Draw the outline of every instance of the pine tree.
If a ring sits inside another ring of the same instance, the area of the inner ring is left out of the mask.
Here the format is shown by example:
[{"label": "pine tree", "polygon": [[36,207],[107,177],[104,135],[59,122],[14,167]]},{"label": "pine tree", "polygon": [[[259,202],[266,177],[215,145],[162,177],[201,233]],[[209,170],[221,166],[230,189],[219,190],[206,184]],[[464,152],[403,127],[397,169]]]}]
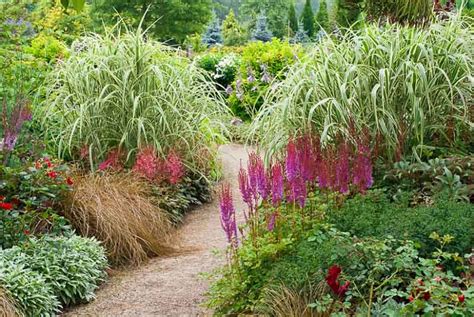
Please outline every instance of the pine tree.
[{"label": "pine tree", "polygon": [[288,18],[289,26],[292,31],[294,34],[298,32],[299,28],[299,25],[297,17],[295,8],[294,3],[291,3],[289,11]]},{"label": "pine tree", "polygon": [[307,33],[304,28],[304,26],[302,22],[299,22],[298,25],[298,30],[295,35],[291,40],[291,43],[295,44],[298,43],[306,43],[310,42],[310,39]]},{"label": "pine tree", "polygon": [[215,15],[213,19],[214,20],[212,20],[203,36],[202,40],[203,44],[207,45],[208,46],[214,46],[220,44],[223,42],[221,32],[221,27],[218,19]]},{"label": "pine tree", "polygon": [[236,18],[233,10],[231,9],[229,13],[224,21],[222,26],[222,30],[224,41],[224,45],[229,46],[236,46],[245,44],[247,38],[246,33],[239,23]]},{"label": "pine tree", "polygon": [[325,0],[321,0],[319,10],[316,17],[316,21],[315,28],[316,32],[320,31],[322,29],[327,31],[328,30],[330,25],[328,12],[327,5]]},{"label": "pine tree", "polygon": [[266,14],[261,13],[257,18],[256,27],[252,37],[253,39],[258,41],[267,42],[271,40],[273,36],[270,30],[268,29],[267,24],[267,19],[265,15]]},{"label": "pine tree", "polygon": [[302,17],[304,28],[304,29],[307,33],[309,37],[313,37],[315,31],[314,26],[315,22],[313,8],[312,10],[311,0],[306,0],[305,6],[303,10]]}]

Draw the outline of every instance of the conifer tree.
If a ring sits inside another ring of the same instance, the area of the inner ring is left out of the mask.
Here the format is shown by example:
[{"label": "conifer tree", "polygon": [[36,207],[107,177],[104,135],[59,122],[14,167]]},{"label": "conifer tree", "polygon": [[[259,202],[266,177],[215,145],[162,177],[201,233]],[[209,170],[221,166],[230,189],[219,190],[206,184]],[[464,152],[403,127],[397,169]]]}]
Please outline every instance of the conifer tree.
[{"label": "conifer tree", "polygon": [[267,19],[265,15],[266,14],[261,13],[260,14],[257,19],[256,26],[255,30],[253,34],[253,39],[258,41],[267,42],[271,40],[273,36],[267,25]]},{"label": "conifer tree", "polygon": [[297,17],[295,8],[294,3],[291,3],[289,11],[288,18],[289,26],[294,35],[295,34],[297,33],[299,29],[299,25]]},{"label": "conifer tree", "polygon": [[224,41],[224,45],[229,46],[234,46],[243,45],[246,41],[246,33],[236,18],[233,10],[231,9],[229,13],[224,21],[222,26],[222,30]]},{"label": "conifer tree", "polygon": [[214,46],[220,44],[223,42],[221,32],[221,27],[218,19],[217,16],[214,16],[213,20],[212,20],[203,36],[202,40],[203,44],[207,45],[208,46]]},{"label": "conifer tree", "polygon": [[314,14],[311,3],[311,0],[306,0],[306,2],[303,10],[302,17],[304,28],[304,29],[307,33],[309,37],[313,37],[315,32],[314,26],[315,24]]},{"label": "conifer tree", "polygon": [[298,43],[306,43],[310,42],[310,39],[306,31],[305,30],[302,22],[299,22],[298,26],[298,30],[295,35],[291,40],[291,43],[295,44]]},{"label": "conifer tree", "polygon": [[319,10],[317,14],[316,19],[315,31],[317,32],[321,30],[322,29],[326,31],[328,31],[330,25],[327,5],[325,0],[321,0]]}]

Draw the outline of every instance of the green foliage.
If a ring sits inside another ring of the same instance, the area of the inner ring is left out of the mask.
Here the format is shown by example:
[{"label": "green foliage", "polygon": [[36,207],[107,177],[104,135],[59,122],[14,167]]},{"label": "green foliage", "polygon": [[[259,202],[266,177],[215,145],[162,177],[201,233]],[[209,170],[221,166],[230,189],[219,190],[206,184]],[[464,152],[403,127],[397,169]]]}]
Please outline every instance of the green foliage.
[{"label": "green foliage", "polygon": [[84,8],[86,1],[87,0],[60,0],[60,1],[66,11],[69,7],[73,7],[76,11],[80,12]]},{"label": "green foliage", "polygon": [[104,270],[108,266],[104,250],[96,240],[73,236],[68,237],[51,237],[45,236],[40,239],[32,239],[20,246],[0,251],[0,281],[7,292],[15,301],[26,316],[49,316],[58,312],[61,305],[92,300],[93,292],[105,276]]},{"label": "green foliage", "polygon": [[314,37],[315,31],[315,21],[313,9],[311,4],[311,0],[306,0],[302,15],[302,18],[304,29],[307,33],[310,38]]},{"label": "green foliage", "polygon": [[207,29],[202,38],[202,43],[208,47],[222,44],[223,41],[221,31],[221,27],[220,22],[217,17],[214,17],[214,18],[210,23],[207,28]]},{"label": "green foliage", "polygon": [[223,22],[222,29],[223,36],[224,40],[224,45],[229,46],[239,46],[245,44],[247,40],[247,35],[243,27],[241,26],[236,18],[233,10],[231,10]]},{"label": "green foliage", "polygon": [[258,21],[258,16],[263,13],[268,18],[268,27],[273,36],[280,38],[287,36],[287,28],[288,24],[287,19],[290,2],[287,0],[243,0],[240,9],[240,16],[245,18],[242,19],[249,23],[249,29],[254,29]]},{"label": "green foliage", "polygon": [[13,299],[20,310],[27,316],[48,316],[59,312],[60,304],[51,287],[47,285],[43,276],[39,273],[33,270],[26,264],[28,257],[23,253],[19,247],[6,250],[0,250],[0,281],[7,294]]},{"label": "green foliage", "polygon": [[422,255],[429,255],[437,249],[437,243],[433,242],[429,237],[433,231],[443,235],[452,235],[456,242],[448,246],[446,250],[462,254],[470,252],[474,241],[474,208],[472,204],[447,200],[440,197],[433,206],[423,206],[409,207],[407,201],[391,202],[385,193],[378,191],[374,191],[365,196],[360,196],[347,200],[341,208],[334,208],[327,213],[327,219],[342,231],[347,231],[359,237],[373,237],[384,238],[388,236],[415,241],[419,246]]},{"label": "green foliage", "polygon": [[398,22],[404,24],[423,24],[429,21],[433,14],[433,0],[390,0],[367,0],[365,4],[365,10],[370,18],[374,20],[385,19],[392,22]]},{"label": "green foliage", "polygon": [[358,19],[362,8],[363,0],[337,0],[337,16],[336,20],[339,25],[345,27],[349,27],[355,23]]},{"label": "green foliage", "polygon": [[40,34],[31,41],[31,46],[26,49],[26,52],[30,53],[37,58],[41,58],[49,62],[59,59],[67,58],[68,54],[69,54],[66,47],[63,43],[51,36]]},{"label": "green foliage", "polygon": [[0,188],[1,202],[12,205],[10,209],[3,207],[0,216],[0,248],[9,248],[19,243],[26,241],[31,234],[39,235],[49,233],[60,234],[71,230],[64,218],[58,215],[61,211],[61,203],[70,188],[67,175],[68,169],[65,165],[41,159],[34,163],[30,162],[22,162],[22,166],[18,167],[0,166]]},{"label": "green foliage", "polygon": [[322,29],[328,31],[330,27],[328,11],[326,1],[322,0],[320,4],[319,10],[317,14],[316,19],[315,31],[319,31]]},{"label": "green foliage", "polygon": [[473,30],[456,16],[449,20],[433,24],[427,29],[396,25],[386,25],[382,27],[371,25],[361,30],[343,34],[341,39],[325,38],[309,56],[289,69],[285,80],[271,90],[253,124],[253,131],[262,136],[262,145],[269,150],[268,155],[275,153],[287,144],[288,136],[311,131],[321,135],[323,143],[330,141],[339,131],[347,135],[353,124],[357,130],[367,129],[380,148],[379,155],[389,160],[408,154],[424,157],[435,148],[450,148],[453,152],[457,147],[472,144],[472,119],[469,114],[469,108],[474,96],[472,88],[473,53],[472,44]]},{"label": "green foliage", "polygon": [[267,25],[267,18],[262,12],[257,18],[255,29],[252,35],[252,39],[258,41],[267,42],[271,40],[273,36],[272,32],[268,30]]},{"label": "green foliage", "polygon": [[[153,34],[155,39],[169,43],[182,43],[186,38],[189,35],[202,33],[212,16],[211,7],[212,9],[212,0],[181,0],[163,1],[157,2],[153,0],[134,0],[130,1],[116,0],[100,0],[93,4],[96,19],[110,22],[114,24],[118,21],[123,20],[136,27],[142,23],[143,29],[149,29],[149,33]],[[115,9],[118,14],[114,14]]]},{"label": "green foliage", "polygon": [[293,33],[294,35],[298,30],[298,21],[295,8],[294,3],[291,3],[288,15],[289,27]]},{"label": "green foliage", "polygon": [[59,66],[51,77],[51,83],[44,110],[39,116],[44,119],[44,126],[48,135],[55,141],[57,153],[62,157],[71,158],[81,158],[81,152],[85,147],[88,151],[88,159],[92,168],[105,159],[110,151],[120,148],[123,152],[128,167],[132,164],[138,149],[146,145],[153,145],[162,155],[166,155],[171,148],[178,147],[189,169],[197,168],[198,163],[209,164],[209,157],[203,159],[202,150],[214,141],[202,130],[204,120],[218,130],[221,126],[217,119],[226,113],[226,108],[213,84],[207,81],[203,72],[171,49],[151,40],[145,40],[143,32],[123,32],[116,37],[111,32],[101,36],[91,36],[83,40],[85,51],[75,53],[65,62]]}]

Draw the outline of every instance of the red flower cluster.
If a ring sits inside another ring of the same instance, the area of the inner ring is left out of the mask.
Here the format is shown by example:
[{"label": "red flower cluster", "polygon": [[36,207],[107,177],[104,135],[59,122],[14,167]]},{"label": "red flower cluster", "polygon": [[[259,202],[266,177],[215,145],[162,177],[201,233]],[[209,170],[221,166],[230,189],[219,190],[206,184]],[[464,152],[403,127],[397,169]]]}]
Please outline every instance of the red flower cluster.
[{"label": "red flower cluster", "polygon": [[144,148],[137,154],[135,163],[132,170],[136,173],[150,181],[161,181],[166,178],[172,185],[178,183],[184,175],[184,170],[182,161],[177,153],[172,149],[165,160],[161,159],[157,154],[156,150],[151,145]]},{"label": "red flower cluster", "polygon": [[14,206],[13,203],[4,202],[5,198],[4,196],[0,196],[0,209],[7,210],[12,210]]},{"label": "red flower cluster", "polygon": [[99,170],[102,171],[109,169],[117,170],[121,170],[123,167],[121,163],[121,159],[123,155],[122,151],[119,149],[112,149],[107,155],[107,156],[106,160],[100,163],[99,166]]},{"label": "red flower cluster", "polygon": [[342,270],[338,265],[334,265],[329,268],[328,273],[325,279],[328,285],[335,294],[341,298],[343,298],[348,290],[349,288],[350,283],[349,281],[345,282],[345,284],[341,286],[338,280]]}]

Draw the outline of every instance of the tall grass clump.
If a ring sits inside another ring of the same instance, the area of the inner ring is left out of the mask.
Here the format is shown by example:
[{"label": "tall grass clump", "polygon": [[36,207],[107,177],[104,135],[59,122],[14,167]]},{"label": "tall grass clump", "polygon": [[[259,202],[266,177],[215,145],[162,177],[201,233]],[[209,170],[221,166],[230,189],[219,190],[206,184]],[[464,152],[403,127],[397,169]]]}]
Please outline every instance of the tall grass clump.
[{"label": "tall grass clump", "polygon": [[266,96],[265,104],[253,123],[252,132],[260,135],[264,146],[270,148],[269,154],[284,147],[291,136],[308,132],[321,134],[323,143],[330,141],[341,133],[348,135],[357,131],[371,132],[372,142],[377,141],[381,154],[389,160],[408,153],[421,156],[437,148],[457,148],[466,150],[466,146],[473,146],[473,116],[474,80],[473,76],[474,30],[459,17],[452,17],[448,20],[434,23],[424,28],[388,24],[383,26],[371,25],[358,31],[349,30],[338,38],[326,37],[313,50],[310,57],[292,67],[284,81],[274,83],[273,87]]},{"label": "tall grass clump", "polygon": [[54,145],[60,157],[70,159],[86,158],[93,170],[112,151],[119,149],[128,165],[132,165],[138,150],[146,146],[151,146],[164,156],[172,149],[178,149],[189,168],[193,168],[202,159],[200,153],[210,145],[221,131],[220,116],[226,113],[226,108],[213,84],[206,80],[205,74],[176,51],[149,38],[140,29],[136,31],[124,30],[119,27],[102,35],[94,34],[80,40],[74,44],[71,56],[57,67],[50,78],[46,101],[41,113],[46,133]]},{"label": "tall grass clump", "polygon": [[112,264],[119,265],[138,264],[145,261],[149,256],[162,255],[170,251],[168,246],[171,223],[166,212],[162,211],[152,197],[150,183],[131,174],[107,174],[103,175],[89,174],[82,176],[77,176],[71,196],[65,209],[65,217],[69,219],[74,228],[83,236],[95,237],[102,242],[106,249],[108,258]]},{"label": "tall grass clump", "polygon": [[1,287],[0,288],[0,317],[17,317],[24,316],[18,310],[15,305],[13,301]]}]

